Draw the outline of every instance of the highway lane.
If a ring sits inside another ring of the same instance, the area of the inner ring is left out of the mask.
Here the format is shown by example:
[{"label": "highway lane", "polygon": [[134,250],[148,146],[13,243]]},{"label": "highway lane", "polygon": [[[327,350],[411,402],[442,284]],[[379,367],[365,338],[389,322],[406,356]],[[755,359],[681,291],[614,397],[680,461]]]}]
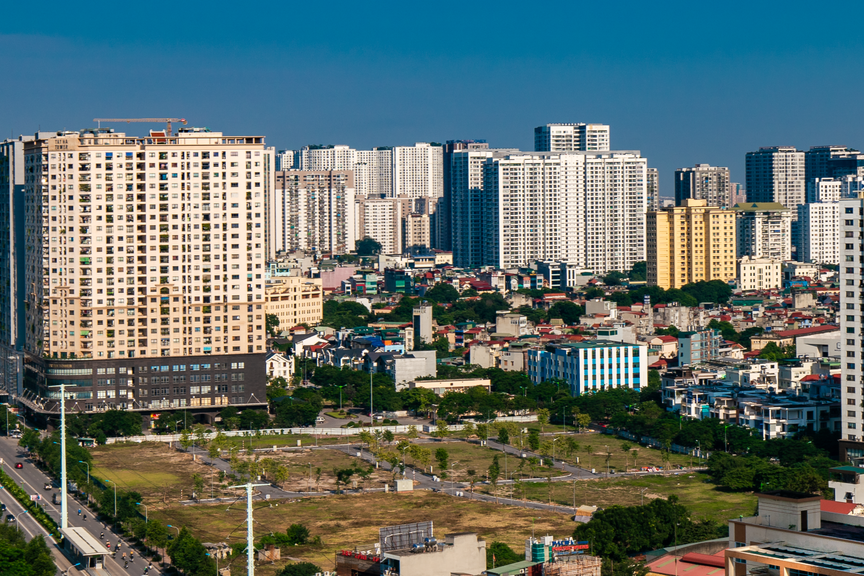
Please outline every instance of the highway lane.
[{"label": "highway lane", "polygon": [[[59,487],[48,491],[44,490],[45,483],[53,481],[39,469],[30,458],[23,457],[23,450],[18,445],[16,439],[0,437],[0,456],[3,460],[3,468],[21,488],[31,494],[40,494],[42,498],[41,503],[48,514],[60,523],[60,504],[54,505],[51,501],[51,493],[60,493]],[[94,537],[99,538],[100,532],[104,532],[110,540],[112,552],[120,537],[104,524],[98,522],[82,503],[70,495],[68,503],[69,517],[69,526],[79,526],[87,528]],[[125,569],[120,556],[124,551],[128,554],[130,549],[127,541],[123,541],[117,560],[107,556],[106,567],[111,576],[125,575],[136,576],[143,575],[147,564],[136,552],[135,561],[129,563],[129,567]],[[29,528],[47,536],[47,532],[35,521],[26,514],[21,517],[24,522],[30,521]],[[7,492],[1,501],[10,508],[18,503]],[[156,563],[148,574],[159,574]],[[17,470],[14,466],[16,462],[22,462],[23,468]],[[80,507],[82,515],[78,516],[77,512]],[[67,559],[64,569],[70,565]],[[74,574],[78,571],[73,569],[69,574]],[[66,558],[58,551],[56,555]],[[83,520],[86,513],[87,520]]]}]

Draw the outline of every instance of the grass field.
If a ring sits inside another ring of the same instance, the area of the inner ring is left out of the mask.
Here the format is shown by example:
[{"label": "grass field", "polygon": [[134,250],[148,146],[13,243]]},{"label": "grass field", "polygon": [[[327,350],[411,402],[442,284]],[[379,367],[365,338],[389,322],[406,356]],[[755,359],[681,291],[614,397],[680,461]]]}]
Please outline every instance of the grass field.
[{"label": "grass field", "polygon": [[[524,539],[532,534],[532,526],[537,534],[548,534],[560,537],[571,535],[575,525],[567,515],[454,498],[443,494],[424,492],[410,493],[385,493],[308,498],[288,503],[256,504],[255,531],[257,536],[272,531],[283,531],[292,523],[303,524],[322,539],[322,547],[299,546],[289,550],[290,557],[312,562],[326,570],[334,570],[334,553],[345,548],[370,548],[378,539],[378,528],[385,526],[427,520],[433,520],[436,536],[440,538],[450,532],[475,531],[490,544],[494,540],[505,542],[518,551],[524,550]],[[197,537],[206,542],[241,542],[245,537],[245,506],[233,505],[227,509],[223,506],[173,506],[151,513],[151,518],[157,518],[164,523],[189,527]],[[285,561],[277,565],[256,567],[256,575],[273,576]],[[232,565],[232,572],[245,575],[245,557],[239,557]]]},{"label": "grass field", "polygon": [[116,483],[118,487],[140,492],[148,505],[163,505],[189,496],[193,488],[193,475],[197,473],[206,479],[209,487],[210,474],[214,469],[198,462],[193,462],[190,455],[175,451],[163,443],[154,442],[137,444],[116,444],[96,447],[91,450],[93,457],[92,475],[97,478],[110,480]]},{"label": "grass field", "polygon": [[[756,497],[751,493],[732,493],[719,490],[712,484],[707,482],[707,475],[682,473],[678,475],[660,476],[648,476],[636,478],[583,481],[572,482],[525,482],[498,486],[498,495],[560,504],[567,506],[577,505],[593,505],[603,508],[615,505],[629,506],[646,503],[655,498],[667,498],[672,495],[677,496],[682,504],[692,510],[695,517],[712,519],[722,523],[740,515],[752,516],[756,503]],[[481,485],[476,490],[489,493],[489,485]]]},{"label": "grass field", "polygon": [[[289,478],[283,485],[284,489],[290,491],[307,491],[311,489],[316,491],[336,489],[334,469],[342,469],[350,467],[357,467],[368,468],[369,464],[342,452],[336,450],[320,449],[310,450],[256,454],[261,459],[274,459],[288,468]],[[353,478],[357,483],[357,488],[383,488],[385,482],[392,482],[392,473],[377,468],[364,483],[358,475]],[[250,459],[249,455],[241,458]],[[320,477],[317,470],[320,469]]]}]

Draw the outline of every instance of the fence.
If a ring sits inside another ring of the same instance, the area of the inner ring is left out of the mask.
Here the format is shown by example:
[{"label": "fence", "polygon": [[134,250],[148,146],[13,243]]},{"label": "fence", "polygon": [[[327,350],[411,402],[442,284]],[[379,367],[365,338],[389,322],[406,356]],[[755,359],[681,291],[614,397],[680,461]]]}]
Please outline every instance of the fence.
[{"label": "fence", "polygon": [[[652,448],[663,449],[666,448],[662,442],[654,438],[646,436],[638,436],[625,430],[614,430],[607,428],[603,430],[603,434],[616,435]],[[691,455],[701,459],[706,459],[710,457],[711,453],[702,451],[697,448],[686,447],[672,443],[669,447],[670,452]]]}]

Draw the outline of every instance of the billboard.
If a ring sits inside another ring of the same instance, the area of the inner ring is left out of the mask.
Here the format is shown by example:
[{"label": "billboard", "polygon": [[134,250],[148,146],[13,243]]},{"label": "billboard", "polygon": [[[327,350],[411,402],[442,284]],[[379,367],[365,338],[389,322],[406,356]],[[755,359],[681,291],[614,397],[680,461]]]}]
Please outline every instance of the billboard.
[{"label": "billboard", "polygon": [[382,553],[393,550],[410,548],[415,544],[423,544],[426,538],[433,538],[433,521],[426,521],[415,523],[384,527],[379,529],[379,540]]}]

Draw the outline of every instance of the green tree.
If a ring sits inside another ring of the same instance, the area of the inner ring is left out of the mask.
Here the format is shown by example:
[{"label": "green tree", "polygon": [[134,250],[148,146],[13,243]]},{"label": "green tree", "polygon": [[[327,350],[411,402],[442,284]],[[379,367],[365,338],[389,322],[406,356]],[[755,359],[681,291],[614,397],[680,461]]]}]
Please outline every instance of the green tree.
[{"label": "green tree", "polygon": [[617,286],[621,285],[626,277],[622,272],[613,270],[604,275],[602,279],[605,285],[610,286]]},{"label": "green tree", "polygon": [[496,503],[497,501],[497,483],[500,476],[500,472],[499,455],[493,455],[493,460],[488,469],[487,474],[489,483],[492,485],[493,491],[496,495]]},{"label": "green tree", "polygon": [[266,314],[265,319],[266,330],[269,335],[274,337],[278,334],[276,329],[280,326],[280,321],[278,316],[274,314]]},{"label": "green tree", "polygon": [[646,576],[651,572],[645,563],[634,560],[630,558],[617,561],[610,559],[603,559],[601,566],[601,576]]},{"label": "green tree", "polygon": [[486,549],[486,555],[487,569],[503,566],[524,560],[524,556],[518,554],[506,544],[498,541],[493,541]]},{"label": "green tree", "polygon": [[317,573],[323,572],[322,568],[309,562],[297,562],[285,566],[276,576],[313,576]]},{"label": "green tree", "polygon": [[460,295],[458,291],[450,284],[442,282],[438,282],[424,294],[423,298],[430,301],[440,303],[452,303],[459,299]]},{"label": "green tree", "polygon": [[666,335],[671,336],[677,338],[680,333],[679,329],[675,325],[670,325],[669,327],[664,329],[662,328],[655,330],[655,335],[662,336]]},{"label": "green tree", "polygon": [[296,523],[289,526],[286,531],[289,545],[304,545],[310,540],[310,532],[307,527],[298,523]]},{"label": "green tree", "polygon": [[379,242],[372,238],[367,236],[360,240],[356,241],[356,251],[358,256],[373,256],[378,254],[381,252],[382,246]]},{"label": "green tree", "polygon": [[758,358],[774,361],[778,361],[794,357],[795,355],[794,347],[788,347],[784,349],[779,346],[774,342],[768,342],[762,349],[759,354]]},{"label": "green tree", "polygon": [[542,409],[538,409],[536,414],[538,423],[541,427],[541,433],[543,430],[545,425],[549,424],[550,413],[548,409],[544,408],[540,408]]},{"label": "green tree", "polygon": [[567,325],[574,325],[579,323],[580,317],[584,315],[584,308],[570,301],[561,301],[555,303],[550,309],[548,315],[549,318],[559,318]]},{"label": "green tree", "polygon": [[633,264],[628,276],[630,281],[647,281],[647,261],[641,261]]},{"label": "green tree", "polygon": [[448,469],[449,459],[449,452],[444,448],[438,448],[435,452],[435,459],[442,473]]}]

